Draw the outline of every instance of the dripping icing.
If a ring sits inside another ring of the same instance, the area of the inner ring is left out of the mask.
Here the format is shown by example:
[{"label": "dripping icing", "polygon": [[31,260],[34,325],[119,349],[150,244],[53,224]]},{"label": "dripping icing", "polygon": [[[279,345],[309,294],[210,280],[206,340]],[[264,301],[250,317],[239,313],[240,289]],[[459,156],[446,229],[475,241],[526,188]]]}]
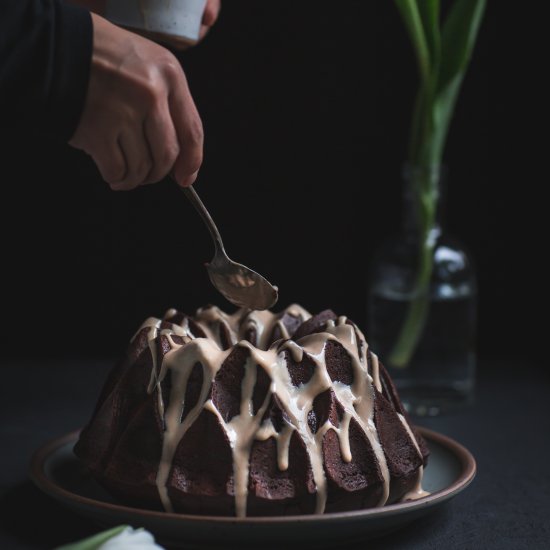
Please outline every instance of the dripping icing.
[{"label": "dripping icing", "polygon": [[[240,517],[246,516],[250,454],[254,440],[274,439],[277,446],[277,463],[281,471],[288,469],[289,445],[295,431],[305,444],[316,489],[316,514],[324,511],[327,494],[327,483],[323,465],[322,441],[327,431],[331,429],[337,433],[342,457],[346,463],[352,460],[349,438],[349,424],[353,418],[365,434],[375,454],[383,481],[383,490],[378,506],[383,506],[388,498],[390,477],[386,460],[374,422],[374,390],[381,391],[378,358],[371,352],[371,374],[367,367],[367,344],[361,331],[344,317],[327,321],[324,331],[305,336],[296,342],[288,339],[289,333],[280,320],[284,312],[305,321],[312,316],[298,305],[292,305],[279,316],[268,311],[250,312],[240,310],[230,315],[213,306],[199,310],[194,319],[208,338],[197,338],[192,335],[186,317],[181,325],[175,324],[160,330],[161,320],[150,318],[140,327],[149,329],[147,338],[153,359],[149,391],[157,390],[160,411],[164,416],[165,428],[161,461],[157,475],[157,486],[164,508],[169,511],[173,510],[166,487],[177,446],[203,410],[216,415],[230,444],[232,456],[236,514]],[[209,395],[212,382],[231,350],[223,350],[218,328],[221,323],[227,327],[232,342],[250,351],[244,368],[245,373],[241,383],[241,400],[239,414],[225,422]],[[331,388],[345,411],[337,427],[327,421],[313,434],[308,424],[308,415],[315,397]],[[331,340],[338,341],[346,350],[352,362],[353,381],[351,386],[329,379],[324,356],[326,343]],[[288,352],[296,363],[301,363],[305,352],[316,365],[312,378],[305,384],[294,386],[289,375],[284,352]],[[187,383],[195,363],[200,363],[203,370],[203,383],[197,403],[181,422]],[[254,414],[252,404],[257,368],[262,368],[272,380],[261,407]],[[288,418],[280,432],[276,431],[271,421],[262,419],[273,395],[277,396]],[[167,337],[171,348],[158,366],[155,340],[161,333]],[[172,386],[168,408],[164,410],[160,385],[169,370],[172,376]],[[403,498],[419,498],[426,494],[421,487],[422,471],[420,467],[416,487]],[[277,325],[282,338],[267,350],[262,351]],[[252,326],[256,332],[258,348],[242,338]],[[405,419],[399,416],[419,454],[419,447]],[[173,341],[173,334],[183,339],[183,345]],[[164,318],[175,316],[176,310],[168,310]]]}]

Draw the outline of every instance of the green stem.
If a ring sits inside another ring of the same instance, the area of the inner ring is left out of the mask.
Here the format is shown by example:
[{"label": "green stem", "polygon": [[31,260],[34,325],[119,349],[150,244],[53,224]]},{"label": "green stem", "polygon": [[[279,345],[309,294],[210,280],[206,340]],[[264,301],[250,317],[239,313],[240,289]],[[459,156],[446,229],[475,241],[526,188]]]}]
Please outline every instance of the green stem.
[{"label": "green stem", "polygon": [[417,272],[406,317],[389,358],[389,363],[396,367],[405,367],[410,362],[425,327],[430,305],[430,283],[433,271],[433,257],[435,246],[435,215],[438,199],[439,170],[449,126],[463,78],[470,59],[487,0],[457,0],[452,4],[442,28],[440,24],[439,0],[394,0],[415,50],[420,77],[419,88],[412,117],[409,150],[409,165],[418,172],[413,182],[413,193],[416,198],[415,220],[418,226],[419,247]]},{"label": "green stem", "polygon": [[389,364],[397,368],[403,368],[408,365],[416,348],[424,329],[429,311],[430,299],[430,283],[433,270],[433,254],[435,246],[435,240],[432,235],[434,228],[434,221],[424,227],[419,257],[419,264],[413,291],[407,313],[396,342],[388,358]]},{"label": "green stem", "polygon": [[388,358],[389,364],[398,368],[403,368],[408,365],[424,330],[429,311],[430,301],[430,286],[433,270],[433,257],[437,239],[436,226],[436,214],[439,197],[439,166],[422,167],[412,166],[410,175],[413,194],[416,198],[415,205],[416,211],[414,217],[417,224],[418,236],[418,262],[415,280],[412,288],[411,297],[407,313],[393,349]]}]

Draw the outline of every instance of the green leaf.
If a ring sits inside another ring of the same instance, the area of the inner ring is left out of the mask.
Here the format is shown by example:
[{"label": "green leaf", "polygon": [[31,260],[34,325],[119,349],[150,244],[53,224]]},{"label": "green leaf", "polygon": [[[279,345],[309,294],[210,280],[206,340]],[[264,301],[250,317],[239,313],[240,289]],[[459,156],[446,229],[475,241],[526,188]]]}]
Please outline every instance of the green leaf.
[{"label": "green leaf", "polygon": [[119,534],[126,529],[129,525],[121,525],[106,531],[104,531],[85,539],[59,547],[55,550],[95,550],[110,539]]},{"label": "green leaf", "polygon": [[463,78],[463,73],[461,73],[438,94],[433,106],[434,133],[433,138],[433,158],[438,159],[442,158],[447,135]]},{"label": "green leaf", "polygon": [[419,248],[418,263],[413,296],[409,304],[406,316],[388,359],[391,366],[404,367],[410,362],[420,339],[429,308],[428,292],[433,266],[433,243],[430,237],[434,226],[437,195],[434,191],[433,182],[427,175],[430,169],[441,165],[447,134],[465,73],[472,53],[486,5],[486,0],[454,0],[441,32],[439,21],[439,0],[395,0],[413,42],[421,70],[422,79],[417,93],[411,127],[409,150],[409,162],[422,170],[423,177],[416,183],[415,194],[420,242],[424,244]]},{"label": "green leaf", "polygon": [[426,43],[430,53],[430,74],[432,78],[438,73],[441,51],[440,22],[440,0],[418,0],[417,6],[422,23],[426,39]]},{"label": "green leaf", "polygon": [[456,0],[445,22],[442,33],[442,63],[437,90],[434,98],[432,115],[434,123],[433,150],[433,158],[442,158],[444,148],[455,106],[461,87],[474,47],[486,4],[486,0]]},{"label": "green leaf", "polygon": [[437,91],[444,90],[452,81],[465,72],[471,56],[486,5],[486,0],[455,0],[443,26],[441,41],[441,54],[442,62]]},{"label": "green leaf", "polygon": [[416,0],[394,0],[399,11],[406,28],[408,32],[416,54],[420,75],[423,80],[428,80],[430,73],[430,55],[421,17]]}]

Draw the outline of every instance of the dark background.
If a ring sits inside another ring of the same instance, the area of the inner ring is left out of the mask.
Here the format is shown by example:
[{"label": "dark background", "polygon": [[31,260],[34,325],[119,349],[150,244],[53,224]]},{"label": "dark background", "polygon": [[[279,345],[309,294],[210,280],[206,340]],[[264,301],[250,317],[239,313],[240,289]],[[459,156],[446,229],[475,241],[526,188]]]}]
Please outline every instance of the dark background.
[{"label": "dark background", "polygon": [[[231,257],[260,271],[280,288],[280,306],[296,301],[313,311],[329,307],[365,326],[368,264],[376,247],[388,236],[399,230],[401,217],[401,168],[405,157],[409,122],[416,85],[416,69],[411,47],[393,3],[352,0],[337,3],[317,0],[287,1],[225,0],[219,22],[202,45],[180,55],[206,130],[205,160],[196,186],[218,224]],[[189,312],[208,302],[230,307],[212,288],[202,265],[213,254],[207,231],[174,183],[166,182],[127,193],[111,193],[89,158],[65,145],[25,132],[2,134],[0,141],[3,170],[1,226],[3,250],[2,332],[8,357],[117,356],[143,320],[174,306]],[[471,250],[479,280],[479,352],[482,357],[538,355],[543,345],[530,321],[530,310],[537,301],[542,277],[523,238],[531,231],[531,217],[519,204],[506,176],[506,163],[489,130],[509,109],[490,80],[497,37],[492,4],[488,9],[451,128],[445,159],[449,173],[446,227]]]}]

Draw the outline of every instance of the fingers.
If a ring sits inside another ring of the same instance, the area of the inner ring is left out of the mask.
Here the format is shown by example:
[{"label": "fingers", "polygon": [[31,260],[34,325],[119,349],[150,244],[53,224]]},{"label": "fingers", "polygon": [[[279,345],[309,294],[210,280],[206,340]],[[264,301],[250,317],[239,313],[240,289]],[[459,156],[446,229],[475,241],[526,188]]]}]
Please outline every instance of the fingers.
[{"label": "fingers", "polygon": [[163,101],[150,115],[146,120],[144,125],[145,133],[149,149],[152,159],[153,166],[145,183],[153,183],[159,181],[169,174],[173,167],[180,153],[180,149],[176,132],[169,110],[168,103]]},{"label": "fingers", "polygon": [[196,180],[198,176],[198,171],[196,171],[196,172],[188,176],[184,176],[181,180],[176,177],[176,180],[181,187],[188,187],[192,185]]},{"label": "fingers", "polygon": [[203,15],[202,21],[202,25],[209,27],[213,26],[217,19],[221,8],[221,0],[208,0]]},{"label": "fingers", "polygon": [[171,88],[175,91],[163,101],[158,101],[155,107],[151,110],[141,125],[137,119],[130,125],[124,126],[118,138],[98,143],[88,150],[94,159],[103,178],[113,190],[130,190],[142,185],[159,181],[172,172],[176,181],[182,186],[190,186],[196,180],[203,156],[203,130],[200,118],[187,86],[183,71],[174,78],[179,81]]},{"label": "fingers", "polygon": [[126,175],[120,180],[109,184],[113,190],[129,190],[149,181],[149,175],[152,171],[153,167],[153,162],[147,141],[142,127],[125,129],[121,134],[118,140],[126,163]]},{"label": "fingers", "polygon": [[221,0],[208,0],[203,15],[199,36],[199,40],[202,40],[208,33],[211,27],[214,25],[218,18],[221,7]]},{"label": "fingers", "polygon": [[199,33],[199,40],[201,40],[205,38],[205,37],[208,33],[210,29],[210,27],[202,24]]},{"label": "fingers", "polygon": [[202,122],[187,86],[187,81],[181,69],[178,75],[173,76],[179,81],[171,88],[175,91],[169,95],[169,105],[179,145],[179,153],[174,164],[173,172],[176,180],[181,186],[190,186],[195,180],[203,158],[203,129]]},{"label": "fingers", "polygon": [[[115,189],[117,182],[124,181],[127,172],[126,161],[119,142],[116,138],[112,140],[87,151],[93,159],[104,181],[110,185],[112,189]],[[87,149],[82,147],[83,151]]]}]

